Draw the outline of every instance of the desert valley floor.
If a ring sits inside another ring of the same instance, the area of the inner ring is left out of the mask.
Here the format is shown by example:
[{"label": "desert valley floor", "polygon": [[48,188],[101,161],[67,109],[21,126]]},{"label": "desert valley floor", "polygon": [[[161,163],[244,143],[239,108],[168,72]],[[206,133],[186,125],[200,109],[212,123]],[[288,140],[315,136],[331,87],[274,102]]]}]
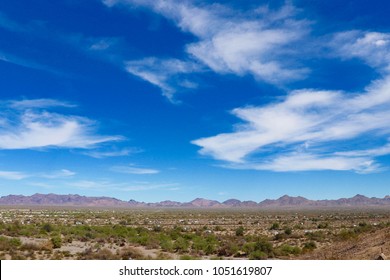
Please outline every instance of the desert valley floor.
[{"label": "desert valley floor", "polygon": [[342,208],[308,210],[287,209],[281,210],[233,209],[112,209],[57,207],[32,207],[18,208],[4,205],[0,210],[0,259],[165,259],[370,259],[385,258],[390,255],[390,213],[387,207],[352,209]]}]

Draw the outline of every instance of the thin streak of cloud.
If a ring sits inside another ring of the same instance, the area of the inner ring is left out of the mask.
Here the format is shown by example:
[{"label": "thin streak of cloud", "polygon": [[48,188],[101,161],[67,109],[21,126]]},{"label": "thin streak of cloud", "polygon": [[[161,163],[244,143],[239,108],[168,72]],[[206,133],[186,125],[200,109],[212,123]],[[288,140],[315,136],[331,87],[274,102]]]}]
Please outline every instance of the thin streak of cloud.
[{"label": "thin streak of cloud", "polygon": [[9,171],[0,171],[0,177],[1,179],[12,180],[21,180],[26,178],[30,176],[29,175],[25,173],[21,172]]},{"label": "thin streak of cloud", "polygon": [[[12,19],[3,13],[0,12],[0,28],[4,29],[19,35],[22,40],[26,38],[26,37],[34,41],[41,41],[41,43],[48,43],[60,46],[67,46],[78,52],[82,52],[95,58],[101,59],[107,62],[118,64],[123,60],[117,52],[121,53],[125,48],[126,44],[123,38],[115,37],[99,37],[87,36],[81,33],[64,33],[60,30],[55,30],[51,27],[47,26],[46,22],[32,20],[26,23],[21,23]],[[22,57],[18,55],[12,54],[13,50],[8,50],[8,52],[0,50],[0,61],[3,61],[27,68],[49,72],[58,76],[68,76],[68,74],[62,72],[56,68],[36,62],[34,58],[26,57]]]},{"label": "thin streak of cloud", "polygon": [[67,169],[60,169],[62,170],[58,170],[50,172],[35,173],[31,172],[30,173],[26,172],[16,171],[0,171],[0,178],[10,180],[21,180],[27,178],[35,178],[56,179],[64,179],[73,177],[76,173]]},{"label": "thin streak of cloud", "polygon": [[200,153],[230,163],[226,165],[235,168],[243,168],[278,171],[331,170],[351,170],[361,173],[373,172],[382,168],[374,159],[380,155],[390,154],[389,144],[356,152],[354,143],[368,137],[385,143],[390,135],[390,76],[374,82],[363,92],[358,94],[347,93],[339,91],[300,90],[291,92],[283,101],[258,107],[247,107],[234,109],[232,113],[245,122],[237,127],[234,132],[198,139],[191,142],[201,147]]},{"label": "thin streak of cloud", "polygon": [[99,159],[114,157],[129,156],[129,155],[142,152],[142,149],[136,148],[126,148],[121,150],[105,151],[101,151],[95,150],[83,152],[84,155]]},{"label": "thin streak of cloud", "polygon": [[50,179],[60,179],[73,177],[76,173],[67,169],[63,169],[50,173],[46,173],[39,176],[45,178]]},{"label": "thin streak of cloud", "polygon": [[70,108],[77,107],[77,105],[68,102],[52,99],[25,99],[21,100],[13,100],[8,102],[9,104],[8,106],[14,109],[22,110],[31,109],[41,109],[53,107],[66,107]]},{"label": "thin streak of cloud", "polygon": [[4,52],[0,50],[0,61],[2,61],[20,66],[27,68],[44,71],[54,74],[58,76],[63,76],[65,75],[61,72],[49,66],[41,64],[29,59],[23,58],[13,55]]},{"label": "thin streak of cloud", "polygon": [[157,169],[143,168],[131,166],[114,166],[110,168],[111,171],[120,173],[129,174],[145,175],[152,174],[156,174],[161,172]]},{"label": "thin streak of cloud", "polygon": [[16,32],[25,32],[30,31],[30,28],[27,26],[29,25],[24,25],[12,20],[8,16],[1,12],[0,13],[0,27],[9,31]]}]

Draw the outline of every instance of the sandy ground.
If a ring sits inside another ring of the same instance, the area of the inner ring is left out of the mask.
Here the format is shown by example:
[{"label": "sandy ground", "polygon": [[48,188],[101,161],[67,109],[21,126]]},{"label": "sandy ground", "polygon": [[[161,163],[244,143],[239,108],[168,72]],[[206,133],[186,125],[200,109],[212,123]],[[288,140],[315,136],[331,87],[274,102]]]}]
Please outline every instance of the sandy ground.
[{"label": "sandy ground", "polygon": [[365,233],[361,235],[356,239],[345,241],[337,242],[325,247],[316,250],[309,254],[302,256],[302,259],[330,259],[353,260],[373,260],[377,257],[382,253],[390,260],[390,228],[386,228],[377,231],[374,233]]}]

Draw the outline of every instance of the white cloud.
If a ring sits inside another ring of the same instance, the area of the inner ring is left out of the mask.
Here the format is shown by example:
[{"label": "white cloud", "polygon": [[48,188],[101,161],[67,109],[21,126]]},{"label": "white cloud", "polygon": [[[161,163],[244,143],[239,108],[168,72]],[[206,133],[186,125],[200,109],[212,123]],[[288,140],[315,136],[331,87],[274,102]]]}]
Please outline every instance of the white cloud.
[{"label": "white cloud", "polygon": [[[18,110],[8,110],[0,116],[1,120],[0,133],[0,149],[23,149],[46,148],[78,148],[87,149],[95,147],[100,144],[113,141],[118,141],[124,138],[120,136],[102,136],[95,133],[96,122],[83,117],[59,114],[36,109],[39,107],[48,107],[61,104],[60,102],[39,99],[35,102],[32,100],[28,100],[28,105],[34,109]],[[17,107],[20,109],[24,106],[28,106],[22,101]]]},{"label": "white cloud", "polygon": [[307,69],[296,69],[284,64],[281,60],[282,54],[276,53],[283,50],[282,48],[302,36],[296,31],[283,28],[278,29],[264,28],[263,23],[254,21],[253,22],[239,21],[232,26],[228,25],[228,20],[220,22],[222,27],[218,32],[196,43],[191,44],[187,46],[187,51],[214,71],[221,74],[225,74],[232,73],[238,75],[252,74],[255,78],[271,83],[278,84],[286,81],[300,79],[307,73]]},{"label": "white cloud", "polygon": [[48,173],[40,175],[40,177],[46,178],[49,179],[55,179],[68,178],[72,177],[77,174],[76,173],[67,169],[60,169],[62,170],[55,171],[51,173]]},{"label": "white cloud", "polygon": [[115,172],[127,174],[136,174],[141,175],[152,174],[156,174],[160,172],[159,170],[146,168],[142,168],[131,166],[114,166],[110,168],[110,170]]},{"label": "white cloud", "polygon": [[0,171],[0,178],[10,180],[21,180],[25,178],[29,177],[29,175],[21,172],[9,171]]},{"label": "white cloud", "polygon": [[49,72],[56,75],[61,76],[64,74],[46,65],[43,65],[32,60],[13,55],[7,53],[0,50],[0,61],[2,61],[20,66],[33,69]]},{"label": "white cloud", "polygon": [[[310,171],[327,170],[346,171],[353,170],[358,173],[371,173],[383,169],[369,157],[355,157],[331,155],[323,155],[298,152],[288,154],[278,155],[270,159],[258,164],[254,163],[247,165],[246,168],[258,170],[270,170],[278,172],[295,171]],[[231,168],[235,168],[232,164]],[[238,168],[243,168],[239,166]]]},{"label": "white cloud", "polygon": [[336,54],[346,59],[356,58],[360,58],[372,67],[384,70],[389,71],[390,59],[390,33],[369,32],[359,31],[355,30],[355,31],[342,32],[335,34],[329,44],[334,50]]},{"label": "white cloud", "polygon": [[373,157],[386,155],[390,154],[390,139],[388,139],[388,144],[378,148],[369,149],[361,150],[354,150],[350,151],[342,152],[335,153],[336,155],[345,156],[366,157]]},{"label": "white cloud", "polygon": [[27,178],[36,178],[57,179],[61,179],[73,177],[76,173],[67,169],[62,169],[57,171],[42,173],[29,173],[17,171],[0,171],[0,178],[11,180],[21,180]]},{"label": "white cloud", "polygon": [[[147,7],[171,20],[184,32],[188,32],[194,35],[198,40],[186,45],[185,49],[189,58],[220,74],[251,75],[257,79],[278,85],[284,82],[303,78],[308,73],[307,69],[296,66],[293,56],[295,48],[293,44],[300,42],[307,32],[307,22],[294,19],[296,12],[292,5],[286,5],[275,11],[264,7],[246,12],[234,10],[226,6],[215,4],[196,4],[190,1],[162,0],[151,1],[129,0],[106,0],[102,2],[110,7],[119,4]],[[181,67],[183,63],[189,63],[173,59],[161,60],[154,58],[148,58],[144,60],[131,62],[125,67],[129,72],[161,88],[166,96],[170,98],[178,85],[169,83],[168,79],[172,76],[182,73],[190,73],[200,70],[191,66],[189,71],[187,67]],[[173,68],[168,66],[173,60],[175,65]],[[178,63],[180,67],[176,67]]]},{"label": "white cloud", "polygon": [[[390,154],[389,144],[387,139],[390,135],[390,77],[372,83],[364,92],[357,94],[334,91],[301,90],[291,92],[283,101],[259,107],[247,107],[234,109],[232,113],[245,122],[236,127],[234,132],[199,139],[191,142],[201,147],[200,153],[230,163],[226,166],[237,168],[247,168],[278,171],[323,170],[353,170],[357,172],[371,172],[381,167],[374,161],[376,156]],[[366,139],[375,139],[378,143],[382,142],[382,146],[368,149],[364,148]],[[362,147],[362,151],[356,151],[356,144]]]},{"label": "white cloud", "polygon": [[102,3],[110,7],[111,7],[117,4],[119,2],[116,0],[102,0]]},{"label": "white cloud", "polygon": [[114,157],[127,156],[134,153],[138,153],[142,151],[141,149],[133,148],[126,148],[121,150],[105,151],[99,151],[95,150],[83,152],[83,154],[91,157],[101,159],[101,158]]},{"label": "white cloud", "polygon": [[75,187],[83,189],[92,189],[96,190],[104,188],[112,188],[114,185],[112,183],[105,181],[100,181],[82,180],[78,180],[80,181],[75,181],[67,183],[68,186]]},{"label": "white cloud", "polygon": [[54,107],[68,107],[73,108],[71,107],[76,107],[76,105],[63,101],[52,99],[24,99],[22,100],[17,100],[9,101],[9,107],[20,110],[39,108],[40,109]]},{"label": "white cloud", "polygon": [[95,51],[101,51],[109,49],[113,44],[116,44],[116,40],[111,38],[104,38],[97,40],[89,45],[89,49]]},{"label": "white cloud", "polygon": [[168,59],[147,58],[139,60],[125,62],[126,71],[158,87],[163,91],[163,95],[173,101],[173,94],[176,92],[177,88],[192,88],[196,87],[196,84],[187,81],[181,82],[183,79],[183,74],[186,74],[200,71],[201,67],[193,62],[188,62],[175,59]]}]

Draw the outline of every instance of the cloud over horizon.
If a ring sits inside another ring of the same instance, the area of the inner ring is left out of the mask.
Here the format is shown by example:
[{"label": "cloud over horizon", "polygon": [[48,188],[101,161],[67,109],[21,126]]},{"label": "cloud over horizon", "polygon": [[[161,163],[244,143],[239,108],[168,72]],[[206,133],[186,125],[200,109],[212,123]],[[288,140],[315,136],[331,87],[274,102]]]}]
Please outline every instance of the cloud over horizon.
[{"label": "cloud over horizon", "polygon": [[54,148],[67,148],[90,149],[107,142],[124,140],[122,136],[104,136],[96,134],[96,122],[87,118],[78,116],[61,114],[45,110],[50,107],[74,107],[68,103],[56,100],[46,99],[36,99],[26,100],[4,102],[1,104],[8,104],[0,115],[0,149],[4,150],[23,149]]},{"label": "cloud over horizon", "polygon": [[0,171],[0,177],[1,179],[12,180],[21,180],[26,178],[30,176],[29,175],[22,172],[12,171],[2,171],[4,170]]},{"label": "cloud over horizon", "polygon": [[125,166],[114,166],[110,168],[111,171],[120,173],[129,174],[146,175],[151,174],[155,174],[160,173],[160,170],[148,168],[144,168],[136,167],[132,165],[127,165]]},{"label": "cloud over horizon", "polygon": [[[388,43],[390,38],[388,34],[355,31],[336,34],[331,45],[338,48],[340,56],[344,59],[353,58],[359,58],[369,65],[384,73],[382,78],[372,82],[364,91],[358,93],[329,90],[303,89],[289,92],[283,101],[261,106],[236,108],[231,113],[245,122],[235,126],[234,132],[219,134],[215,136],[202,138],[192,141],[192,143],[201,147],[200,153],[228,163],[224,167],[261,170],[282,171],[337,170],[350,170],[360,173],[368,173],[378,171],[384,168],[377,160],[378,157],[390,154],[390,74],[388,74],[390,60]],[[360,149],[356,151],[356,143]]]}]

